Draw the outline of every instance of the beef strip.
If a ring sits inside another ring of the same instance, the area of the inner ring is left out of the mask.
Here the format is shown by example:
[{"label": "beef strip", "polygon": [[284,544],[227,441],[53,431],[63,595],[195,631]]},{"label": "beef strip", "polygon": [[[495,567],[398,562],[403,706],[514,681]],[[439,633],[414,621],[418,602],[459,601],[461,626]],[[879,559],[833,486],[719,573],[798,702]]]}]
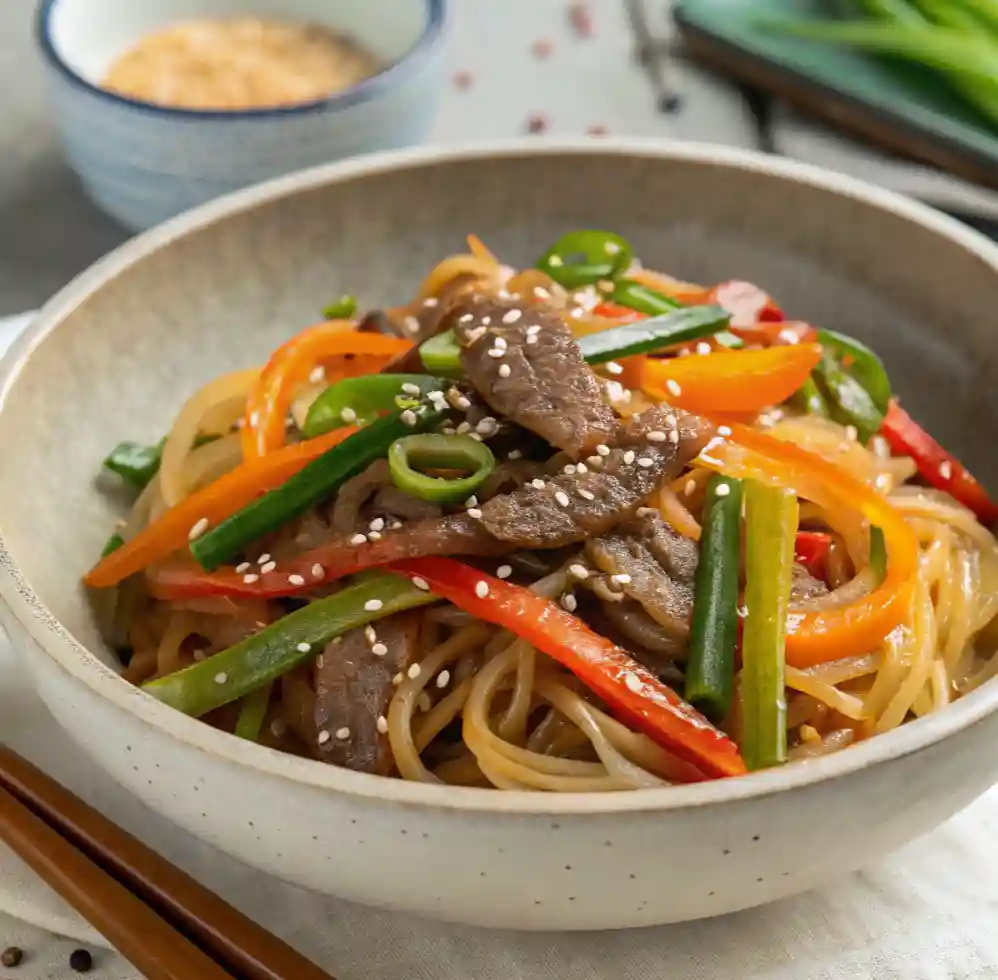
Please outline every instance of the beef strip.
[{"label": "beef strip", "polygon": [[498,413],[531,430],[577,459],[593,452],[598,444],[610,441],[618,426],[613,412],[604,399],[599,381],[585,362],[567,326],[554,311],[519,306],[489,298],[470,297],[452,307],[444,322],[453,327],[462,347],[461,360],[467,375],[489,405]]},{"label": "beef strip", "polygon": [[639,602],[646,613],[675,640],[678,655],[686,649],[693,606],[695,577],[698,560],[698,549],[694,542],[680,535],[656,513],[643,515],[618,527],[610,533],[586,542],[586,554],[595,566],[611,576],[611,582],[627,596]]},{"label": "beef strip", "polygon": [[[378,732],[378,718],[387,715],[394,688],[392,679],[396,673],[406,671],[419,657],[419,617],[410,613],[400,613],[372,623],[373,635],[362,628],[351,630],[329,645],[315,663],[315,715],[317,756],[323,761],[353,770],[384,775],[391,775],[393,761],[387,736]],[[372,649],[374,643],[385,645],[387,652],[380,656]]]},{"label": "beef strip", "polygon": [[515,492],[492,499],[481,507],[483,527],[496,538],[518,548],[555,548],[601,535],[633,515],[651,493],[676,476],[708,441],[714,429],[700,418],[657,405],[621,424],[610,448],[604,444],[600,452],[585,460],[581,468],[572,465],[555,477],[530,483]]}]

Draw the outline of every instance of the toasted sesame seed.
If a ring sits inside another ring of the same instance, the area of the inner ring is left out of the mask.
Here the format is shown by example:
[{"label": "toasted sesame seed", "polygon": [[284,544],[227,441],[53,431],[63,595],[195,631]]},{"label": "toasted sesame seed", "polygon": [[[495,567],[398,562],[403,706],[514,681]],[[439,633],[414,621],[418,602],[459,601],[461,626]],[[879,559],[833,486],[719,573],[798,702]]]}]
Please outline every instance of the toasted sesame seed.
[{"label": "toasted sesame seed", "polygon": [[340,412],[340,417],[343,422],[352,423],[357,420],[357,414],[355,410],[349,407],[344,407]]},{"label": "toasted sesame seed", "polygon": [[681,386],[673,379],[668,379],[666,382],[666,387],[670,394],[678,397],[681,393]]},{"label": "toasted sesame seed", "polygon": [[412,582],[415,587],[423,591],[429,591],[429,585],[426,580],[422,578],[417,576],[412,578]]},{"label": "toasted sesame seed", "polygon": [[241,575],[246,573],[251,567],[251,562],[245,561],[236,566],[235,571],[236,573]]},{"label": "toasted sesame seed", "polygon": [[680,434],[678,429],[672,429],[669,433],[669,442],[675,445],[679,443],[680,439]]},{"label": "toasted sesame seed", "polygon": [[413,333],[418,333],[420,326],[418,319],[414,316],[410,315],[404,318],[403,323],[403,328],[406,332]]},{"label": "toasted sesame seed", "polygon": [[325,730],[321,730],[318,734],[317,738],[318,744],[323,745],[329,741],[331,737],[329,732]]},{"label": "toasted sesame seed", "polygon": [[712,352],[711,345],[705,341],[697,342],[696,349],[696,353],[701,356],[708,355]]},{"label": "toasted sesame seed", "polygon": [[693,479],[689,479],[686,483],[684,487],[684,496],[691,496],[695,492],[697,485],[696,481]]},{"label": "toasted sesame seed", "polygon": [[417,396],[420,394],[420,389],[418,385],[407,382],[402,384],[401,388],[402,392],[410,395]]},{"label": "toasted sesame seed", "polygon": [[393,520],[389,529],[396,530],[402,527],[402,522],[399,520]]},{"label": "toasted sesame seed", "polygon": [[637,458],[637,465],[646,468],[653,466],[654,460],[647,457]]},{"label": "toasted sesame seed", "polygon": [[611,580],[614,584],[625,585],[631,583],[631,576],[626,573],[619,573],[611,576]]},{"label": "toasted sesame seed", "polygon": [[215,684],[223,685],[227,682],[228,678],[226,672],[221,672],[215,675],[214,680]]},{"label": "toasted sesame seed", "polygon": [[730,485],[722,483],[716,487],[715,491],[715,495],[719,497],[727,497],[730,493]]},{"label": "toasted sesame seed", "polygon": [[499,359],[503,357],[506,352],[504,348],[493,347],[487,351],[488,356],[495,359]]},{"label": "toasted sesame seed", "polygon": [[298,574],[292,574],[288,576],[288,581],[290,585],[297,586],[301,586],[305,585],[305,578]]},{"label": "toasted sesame seed", "polygon": [[382,642],[372,644],[371,651],[375,656],[382,657],[387,655],[388,651],[387,645]]},{"label": "toasted sesame seed", "polygon": [[541,324],[532,324],[526,327],[526,333],[529,335],[536,335],[540,333],[542,329]]},{"label": "toasted sesame seed", "polygon": [[951,461],[946,460],[941,463],[939,467],[939,474],[943,480],[951,480],[953,473]]},{"label": "toasted sesame seed", "polygon": [[623,458],[623,462],[628,465],[633,463],[636,455],[634,451],[629,450],[625,452]]},{"label": "toasted sesame seed", "polygon": [[335,734],[337,739],[342,741],[348,739],[351,733],[349,727],[344,726],[338,729]]},{"label": "toasted sesame seed", "polygon": [[364,608],[367,611],[378,611],[382,609],[383,605],[383,601],[379,599],[373,599],[365,601]]},{"label": "toasted sesame seed", "polygon": [[487,315],[481,318],[481,323],[486,326],[491,324],[491,317]]},{"label": "toasted sesame seed", "polygon": [[377,634],[375,628],[370,624],[365,627],[364,632],[365,638],[369,644],[377,643]]},{"label": "toasted sesame seed", "polygon": [[202,517],[192,526],[189,532],[189,540],[193,541],[205,533],[209,525],[208,518]]},{"label": "toasted sesame seed", "polygon": [[579,495],[589,502],[595,499],[595,495],[590,491],[584,488],[579,488],[578,491]]},{"label": "toasted sesame seed", "polygon": [[311,649],[311,645],[307,642],[302,642],[296,645],[296,649],[300,652],[304,653],[308,653]]},{"label": "toasted sesame seed", "polygon": [[260,576],[256,574],[251,573],[243,576],[243,580],[244,584],[252,584],[259,581]]},{"label": "toasted sesame seed", "polygon": [[543,489],[546,485],[545,481],[538,478],[536,478],[529,482],[533,487],[537,489]]},{"label": "toasted sesame seed", "polygon": [[639,678],[634,672],[627,672],[625,675],[625,684],[628,689],[634,693],[641,693],[643,686]]},{"label": "toasted sesame seed", "polygon": [[607,372],[613,375],[619,375],[623,373],[624,367],[617,362],[613,361],[609,361],[605,363],[604,367]]},{"label": "toasted sesame seed", "polygon": [[366,535],[362,533],[356,533],[351,537],[350,542],[351,545],[358,546],[367,543],[368,539]]},{"label": "toasted sesame seed", "polygon": [[563,473],[566,475],[575,475],[577,468],[574,464],[568,464],[563,467]]},{"label": "toasted sesame seed", "polygon": [[268,561],[268,562],[261,566],[260,569],[261,574],[267,574],[274,571],[276,568],[276,562],[272,561]]},{"label": "toasted sesame seed", "polygon": [[415,413],[412,410],[408,409],[401,413],[400,420],[406,425],[411,427],[417,424],[418,419]]},{"label": "toasted sesame seed", "polygon": [[509,364],[504,363],[499,366],[498,375],[503,378],[508,378],[511,374],[511,368]]},{"label": "toasted sesame seed", "polygon": [[539,286],[535,286],[533,289],[534,296],[541,299],[550,299],[551,294],[548,290],[543,287]]},{"label": "toasted sesame seed", "polygon": [[510,309],[503,315],[502,320],[504,324],[511,324],[517,322],[522,316],[522,310],[518,309]]},{"label": "toasted sesame seed", "polygon": [[509,460],[516,460],[522,458],[522,451],[518,449],[514,449],[509,452],[508,457]]},{"label": "toasted sesame seed", "polygon": [[439,673],[436,679],[436,687],[439,689],[446,687],[450,680],[450,672],[445,669]]},{"label": "toasted sesame seed", "polygon": [[585,580],[589,575],[589,570],[583,565],[575,563],[571,565],[568,570],[572,576],[581,580]]},{"label": "toasted sesame seed", "polygon": [[487,582],[483,581],[480,581],[476,583],[474,590],[477,597],[483,599],[489,595],[489,587]]},{"label": "toasted sesame seed", "polygon": [[270,553],[265,553],[258,556],[257,563],[261,566],[265,565],[273,559]]},{"label": "toasted sesame seed", "polygon": [[598,455],[604,457],[609,456],[610,452],[610,447],[604,444],[600,444],[596,446],[596,451]]},{"label": "toasted sesame seed", "polygon": [[556,502],[560,504],[563,507],[568,507],[570,503],[569,497],[564,491],[558,490],[554,495]]},{"label": "toasted sesame seed", "polygon": [[500,336],[496,336],[493,340],[493,345],[497,348],[504,350],[508,349],[507,348],[507,342],[504,337]]},{"label": "toasted sesame seed", "polygon": [[482,511],[477,508],[467,508],[467,515],[473,519],[480,519],[482,516]]},{"label": "toasted sesame seed", "polygon": [[592,468],[598,471],[602,466],[604,461],[602,457],[594,455],[586,458],[586,463]]},{"label": "toasted sesame seed", "polygon": [[730,426],[724,425],[720,425],[717,430],[718,434],[722,436],[727,437],[731,436],[733,431]]},{"label": "toasted sesame seed", "polygon": [[568,612],[574,612],[577,607],[577,601],[575,596],[570,593],[566,593],[561,598],[561,604]]},{"label": "toasted sesame seed", "polygon": [[377,730],[381,735],[387,734],[388,730],[388,722],[385,716],[379,714],[376,724]]},{"label": "toasted sesame seed", "polygon": [[473,314],[469,313],[464,313],[458,320],[458,324],[465,324],[470,322],[474,319]]},{"label": "toasted sesame seed", "polygon": [[382,535],[379,531],[368,531],[368,539],[371,541],[376,541],[381,539]]},{"label": "toasted sesame seed", "polygon": [[419,663],[414,663],[408,668],[407,672],[407,676],[411,679],[416,679],[420,676],[421,672],[421,667]]}]

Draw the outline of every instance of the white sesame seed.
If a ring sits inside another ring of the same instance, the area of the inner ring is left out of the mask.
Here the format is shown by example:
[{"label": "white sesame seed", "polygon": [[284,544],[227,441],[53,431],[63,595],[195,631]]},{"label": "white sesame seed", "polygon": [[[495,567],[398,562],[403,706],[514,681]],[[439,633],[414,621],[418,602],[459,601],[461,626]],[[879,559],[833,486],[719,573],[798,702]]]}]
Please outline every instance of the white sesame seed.
[{"label": "white sesame seed", "polygon": [[420,577],[413,577],[411,581],[416,588],[425,591],[429,591],[429,585],[426,580]]},{"label": "white sesame seed", "polygon": [[711,345],[706,342],[702,341],[697,343],[696,348],[696,353],[701,356],[705,355],[709,355],[712,351]]},{"label": "white sesame seed", "polygon": [[668,414],[665,419],[665,424],[670,428],[675,428],[678,424],[676,416],[672,414]]},{"label": "white sesame seed", "polygon": [[373,599],[365,601],[364,608],[367,611],[379,611],[383,606],[383,601],[379,599]]},{"label": "white sesame seed", "polygon": [[381,642],[372,644],[371,651],[375,656],[382,657],[387,655],[388,651],[387,645]]},{"label": "white sesame seed", "polygon": [[533,288],[534,296],[541,299],[547,299],[551,296],[550,292],[543,287],[537,286]]},{"label": "white sesame seed", "polygon": [[416,679],[420,676],[421,672],[421,667],[419,663],[414,663],[408,668],[407,675],[410,679]]},{"label": "white sesame seed", "polygon": [[684,496],[691,496],[695,492],[697,485],[696,481],[693,479],[689,479],[686,483],[684,487]]},{"label": "white sesame seed", "polygon": [[288,576],[288,581],[290,585],[297,586],[301,586],[305,585],[305,578],[298,574],[292,574]]},{"label": "white sesame seed", "polygon": [[530,481],[532,486],[537,489],[543,489],[546,485],[545,481],[538,478],[536,478]]},{"label": "white sesame seed", "polygon": [[572,576],[581,580],[585,580],[589,575],[589,570],[584,565],[578,564],[572,564],[568,570]]},{"label": "white sesame seed", "polygon": [[781,340],[788,344],[798,344],[801,339],[797,332],[788,328],[784,328],[779,331],[778,336]]},{"label": "white sesame seed", "polygon": [[459,434],[465,434],[471,431],[471,424],[467,420],[463,420],[457,427],[456,432]]},{"label": "white sesame seed", "polygon": [[318,365],[310,372],[309,381],[313,384],[321,384],[325,379],[325,369],[322,365]]},{"label": "white sesame seed", "polygon": [[423,306],[427,308],[434,308],[438,305],[439,301],[437,297],[431,296],[423,300]]},{"label": "white sesame seed", "polygon": [[471,406],[471,401],[463,395],[456,399],[456,407],[462,410],[468,410]]},{"label": "white sesame seed", "polygon": [[677,445],[680,440],[680,434],[678,429],[672,429],[669,433],[669,440],[671,444]]},{"label": "white sesame seed", "polygon": [[487,315],[481,318],[481,323],[486,326],[491,324],[491,317]]},{"label": "white sesame seed", "polygon": [[673,379],[668,379],[666,382],[666,387],[670,394],[678,397],[681,393],[681,386]]},{"label": "white sesame seed", "polygon": [[193,541],[205,533],[209,525],[208,518],[202,517],[192,526],[189,532],[189,540]]},{"label": "white sesame seed", "polygon": [[565,475],[575,475],[577,469],[574,464],[568,464],[562,468]]},{"label": "white sesame seed", "polygon": [[639,507],[635,513],[637,517],[656,516],[659,512],[655,508],[649,507]]},{"label": "white sesame seed", "polygon": [[262,566],[266,564],[271,561],[272,557],[270,553],[264,553],[257,558],[257,563]]},{"label": "white sesame seed", "polygon": [[497,348],[504,350],[506,350],[508,345],[506,339],[500,336],[496,336],[493,341],[493,345]]},{"label": "white sesame seed", "polygon": [[581,475],[587,473],[588,469],[585,464],[580,462],[576,466],[576,473]]},{"label": "white sesame seed", "polygon": [[310,652],[311,648],[311,644],[307,642],[302,642],[297,644],[296,648],[299,652],[306,653]]},{"label": "white sesame seed", "polygon": [[488,356],[492,358],[497,359],[502,358],[506,353],[505,349],[494,347],[487,351]]},{"label": "white sesame seed", "polygon": [[542,329],[541,324],[532,324],[526,327],[526,333],[529,335],[536,335],[540,333]]},{"label": "white sesame seed", "polygon": [[261,574],[267,574],[274,571],[276,568],[276,562],[272,561],[268,561],[268,562],[261,566],[260,569]]},{"label": "white sesame seed", "polygon": [[614,291],[615,285],[612,280],[604,279],[598,281],[596,285],[599,290],[604,293],[610,293]]},{"label": "white sesame seed", "polygon": [[719,497],[727,497],[730,493],[730,485],[722,483],[717,486],[715,491],[715,495]]},{"label": "white sesame seed", "polygon": [[610,452],[610,447],[604,444],[600,444],[596,446],[596,451],[598,455],[604,457],[609,456]]},{"label": "white sesame seed", "polygon": [[590,491],[584,488],[579,488],[578,491],[579,495],[589,502],[595,499],[595,495]]},{"label": "white sesame seed", "polygon": [[245,561],[236,566],[235,571],[236,573],[241,575],[246,573],[251,567],[251,562]]},{"label": "white sesame seed", "polygon": [[284,721],[279,718],[275,718],[270,725],[270,731],[275,737],[279,738],[286,734],[287,727]]},{"label": "white sesame seed", "polygon": [[489,416],[485,416],[476,424],[476,431],[483,435],[493,435],[498,431],[499,425],[498,421],[493,417]]},{"label": "white sesame seed", "polygon": [[377,731],[383,735],[388,733],[388,722],[384,715],[379,715],[376,723]]},{"label": "white sesame seed", "polygon": [[376,531],[368,531],[368,539],[371,541],[375,541],[380,540],[382,536],[380,532]]},{"label": "white sesame seed", "polygon": [[473,507],[477,505],[479,501],[476,495],[472,495],[464,501],[464,507]]},{"label": "white sesame seed", "polygon": [[724,425],[720,425],[717,430],[718,434],[724,437],[728,437],[732,435],[732,430],[730,426]]},{"label": "white sesame seed", "polygon": [[489,587],[487,582],[483,581],[480,581],[476,583],[474,590],[477,597],[481,599],[488,597],[489,593]]},{"label": "white sesame seed", "polygon": [[577,601],[575,596],[570,593],[566,593],[561,598],[561,604],[568,612],[574,612],[577,607]]},{"label": "white sesame seed", "polygon": [[499,366],[498,375],[503,378],[508,378],[511,374],[511,368],[509,364],[504,363]]},{"label": "white sesame seed", "polygon": [[604,461],[602,457],[594,455],[587,457],[586,461],[589,465],[591,467],[598,470],[602,467]]},{"label": "white sesame seed", "polygon": [[508,457],[509,460],[516,460],[522,458],[522,451],[518,449],[514,449],[509,452]]},{"label": "white sesame seed", "polygon": [[625,684],[628,689],[634,693],[641,693],[643,686],[639,678],[634,672],[627,672],[625,675]]},{"label": "white sesame seed", "polygon": [[641,458],[637,459],[637,465],[646,468],[653,466],[654,461],[653,459],[646,457]]},{"label": "white sesame seed", "polygon": [[401,388],[402,392],[410,395],[417,396],[420,394],[420,389],[418,385],[408,382],[402,384]]},{"label": "white sesame seed", "polygon": [[349,727],[344,726],[338,729],[335,734],[337,739],[342,741],[348,739],[351,733]]},{"label": "white sesame seed", "polygon": [[609,361],[605,363],[604,367],[607,372],[613,375],[619,375],[623,373],[624,367],[617,362],[613,361]]},{"label": "white sesame seed", "polygon": [[439,689],[445,688],[450,680],[450,672],[445,669],[439,673],[436,679],[436,687]]},{"label": "white sesame seed", "polygon": [[666,441],[667,436],[665,432],[658,430],[653,430],[648,432],[646,437],[650,442],[659,443]]},{"label": "white sesame seed", "polygon": [[480,519],[482,516],[482,511],[477,508],[467,508],[467,515],[473,519]]},{"label": "white sesame seed", "polygon": [[939,474],[943,480],[951,480],[953,473],[951,462],[947,460],[941,463],[939,467]]},{"label": "white sesame seed", "polygon": [[621,585],[625,585],[631,583],[631,576],[626,573],[619,573],[611,576],[611,581],[616,584]]},{"label": "white sesame seed", "polygon": [[364,632],[365,638],[369,644],[374,644],[377,640],[377,634],[375,628],[370,624],[365,627]]},{"label": "white sesame seed", "polygon": [[563,261],[560,256],[556,254],[549,257],[548,262],[549,267],[560,267],[564,265]]},{"label": "white sesame seed", "polygon": [[396,530],[402,527],[402,522],[399,520],[393,520],[389,529]]},{"label": "white sesame seed", "polygon": [[507,310],[502,316],[502,323],[516,323],[523,314],[523,310]]},{"label": "white sesame seed", "polygon": [[608,241],[604,245],[604,251],[609,255],[614,255],[619,253],[621,247],[616,242]]},{"label": "white sesame seed", "polygon": [[[467,331],[465,336],[466,344],[470,346],[482,338],[488,331],[485,326],[479,326]],[[464,322],[465,317],[462,317],[460,322]],[[470,315],[466,315],[467,319],[471,319]]]},{"label": "white sesame seed", "polygon": [[405,331],[413,334],[418,333],[420,326],[418,319],[414,316],[410,315],[404,318],[403,323],[403,327]]},{"label": "white sesame seed", "polygon": [[525,343],[529,345],[537,343],[537,334],[528,334],[525,339]]},{"label": "white sesame seed", "polygon": [[227,682],[228,678],[226,672],[221,672],[215,675],[214,680],[215,684],[223,685]]},{"label": "white sesame seed", "polygon": [[350,542],[351,545],[358,546],[367,543],[368,539],[366,535],[362,533],[356,533],[351,537]]},{"label": "white sesame seed", "polygon": [[465,324],[470,322],[474,319],[473,314],[469,313],[464,313],[458,320],[458,324]]},{"label": "white sesame seed", "polygon": [[323,745],[329,741],[331,737],[329,732],[325,730],[321,730],[318,734],[317,738],[318,744]]},{"label": "white sesame seed", "polygon": [[340,412],[340,417],[343,422],[348,423],[354,423],[357,419],[357,414],[355,410],[349,407],[344,407]]},{"label": "white sesame seed", "polygon": [[370,530],[379,531],[383,530],[385,526],[385,522],[383,518],[378,517],[370,521],[369,526]]},{"label": "white sesame seed", "polygon": [[628,465],[633,463],[636,455],[634,451],[629,450],[625,452],[623,458],[623,462]]},{"label": "white sesame seed", "polygon": [[406,425],[411,427],[417,424],[418,419],[415,413],[411,410],[407,409],[401,413],[400,420]]},{"label": "white sesame seed", "polygon": [[259,581],[259,575],[250,573],[243,576],[243,580],[244,584],[252,584]]},{"label": "white sesame seed", "polygon": [[555,500],[563,507],[568,507],[570,503],[569,497],[564,491],[558,490],[555,494]]}]

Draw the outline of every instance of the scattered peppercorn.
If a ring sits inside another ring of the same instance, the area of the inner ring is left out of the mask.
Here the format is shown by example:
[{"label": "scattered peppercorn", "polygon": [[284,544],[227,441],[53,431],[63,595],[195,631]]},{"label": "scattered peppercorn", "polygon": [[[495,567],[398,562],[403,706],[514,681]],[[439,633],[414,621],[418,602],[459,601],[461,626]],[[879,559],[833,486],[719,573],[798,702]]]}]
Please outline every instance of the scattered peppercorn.
[{"label": "scattered peppercorn", "polygon": [[23,950],[15,946],[11,946],[3,950],[2,954],[0,954],[0,963],[5,967],[11,968],[19,966],[23,962],[24,956]]},{"label": "scattered peppercorn", "polygon": [[590,5],[584,2],[573,2],[568,9],[569,24],[579,37],[591,37],[594,32],[594,23]]},{"label": "scattered peppercorn", "polygon": [[81,948],[73,951],[70,956],[69,964],[72,970],[81,973],[86,973],[91,971],[93,967],[93,958],[91,952]]},{"label": "scattered peppercorn", "polygon": [[532,134],[538,134],[543,132],[547,129],[548,123],[546,118],[540,114],[534,114],[529,117],[527,125],[528,132]]},{"label": "scattered peppercorn", "polygon": [[660,102],[659,109],[664,114],[676,114],[682,109],[683,103],[681,96],[675,93],[670,93],[663,96]]},{"label": "scattered peppercorn", "polygon": [[456,87],[461,90],[465,90],[471,87],[473,81],[473,77],[470,71],[462,70],[455,73],[453,80]]}]

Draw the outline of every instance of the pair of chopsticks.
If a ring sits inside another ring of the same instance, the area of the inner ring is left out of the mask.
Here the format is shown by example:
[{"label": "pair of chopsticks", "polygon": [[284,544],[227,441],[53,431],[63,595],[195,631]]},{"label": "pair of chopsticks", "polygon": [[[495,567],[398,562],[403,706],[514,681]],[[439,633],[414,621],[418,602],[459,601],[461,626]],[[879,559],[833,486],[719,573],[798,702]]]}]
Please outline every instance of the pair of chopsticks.
[{"label": "pair of chopsticks", "polygon": [[126,959],[151,980],[335,980],[325,972],[115,824],[10,749],[0,745],[0,838],[121,952]]}]

